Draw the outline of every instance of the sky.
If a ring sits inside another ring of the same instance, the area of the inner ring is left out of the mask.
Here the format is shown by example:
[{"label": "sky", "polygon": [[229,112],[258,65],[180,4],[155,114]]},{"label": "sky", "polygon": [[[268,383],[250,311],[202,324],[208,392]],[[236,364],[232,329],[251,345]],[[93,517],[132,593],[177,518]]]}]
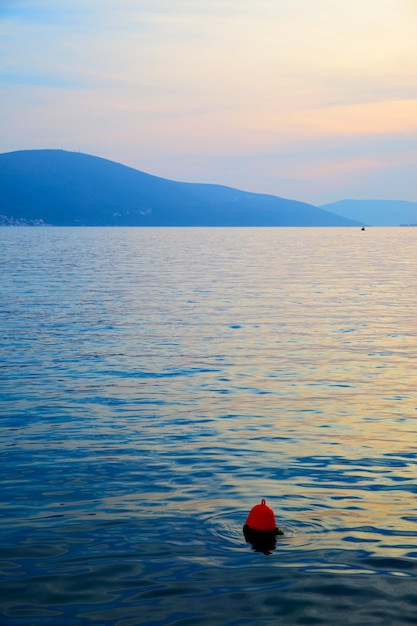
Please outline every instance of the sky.
[{"label": "sky", "polygon": [[417,0],[169,0],[0,0],[0,153],[27,149],[58,148],[103,157],[158,176],[180,181],[214,183],[295,199],[318,205],[347,198],[417,200]]}]

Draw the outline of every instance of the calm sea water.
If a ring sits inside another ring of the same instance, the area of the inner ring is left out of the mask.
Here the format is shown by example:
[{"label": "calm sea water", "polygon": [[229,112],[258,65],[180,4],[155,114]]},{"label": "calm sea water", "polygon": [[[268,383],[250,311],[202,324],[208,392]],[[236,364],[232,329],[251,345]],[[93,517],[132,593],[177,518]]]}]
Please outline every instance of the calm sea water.
[{"label": "calm sea water", "polygon": [[[417,580],[416,512],[415,291],[415,228],[324,229],[0,228],[2,362],[1,367],[1,421],[0,624],[29,625],[202,626],[336,624],[393,626],[415,624]],[[251,508],[265,497],[285,534],[268,555],[246,543],[241,529]]]}]

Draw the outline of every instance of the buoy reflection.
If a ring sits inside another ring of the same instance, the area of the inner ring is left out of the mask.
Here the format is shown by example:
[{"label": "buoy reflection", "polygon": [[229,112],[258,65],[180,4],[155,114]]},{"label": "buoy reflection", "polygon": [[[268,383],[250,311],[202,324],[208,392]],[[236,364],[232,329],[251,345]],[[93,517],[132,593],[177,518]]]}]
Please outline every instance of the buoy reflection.
[{"label": "buoy reflection", "polygon": [[276,547],[277,535],[283,535],[282,531],[273,531],[269,532],[253,530],[246,523],[243,527],[243,532],[246,542],[252,545],[253,550],[257,552],[261,552],[267,555],[271,554]]}]

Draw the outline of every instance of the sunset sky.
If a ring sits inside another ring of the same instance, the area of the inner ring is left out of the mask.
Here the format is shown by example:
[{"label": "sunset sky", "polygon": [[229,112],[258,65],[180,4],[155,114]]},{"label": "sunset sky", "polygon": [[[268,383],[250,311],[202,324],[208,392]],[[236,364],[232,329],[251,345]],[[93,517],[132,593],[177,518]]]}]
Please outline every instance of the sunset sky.
[{"label": "sunset sky", "polygon": [[44,148],[62,148],[104,157],[159,176],[181,181],[217,183],[318,204],[349,198],[379,198],[417,201],[417,0],[213,0],[0,0],[0,152]]}]

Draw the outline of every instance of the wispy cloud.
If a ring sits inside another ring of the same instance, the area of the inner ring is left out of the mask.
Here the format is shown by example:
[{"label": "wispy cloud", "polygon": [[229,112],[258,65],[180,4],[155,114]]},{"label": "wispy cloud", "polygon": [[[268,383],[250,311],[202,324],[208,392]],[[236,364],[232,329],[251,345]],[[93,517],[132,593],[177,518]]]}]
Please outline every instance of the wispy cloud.
[{"label": "wispy cloud", "polygon": [[[377,193],[375,172],[381,171],[391,183],[393,196],[404,189],[397,165],[402,158],[404,172],[409,165],[410,152],[398,150],[403,138],[416,132],[417,107],[416,80],[417,39],[407,0],[336,2],[332,0],[221,0],[177,0],[119,0],[36,0],[5,1],[0,6],[0,114],[3,126],[1,147],[6,150],[57,145],[105,156],[162,175],[186,179],[192,177],[232,184],[318,202],[330,200],[328,172],[336,172],[343,190],[343,179],[366,188],[366,171],[369,175],[368,197]],[[396,154],[396,163],[388,164],[390,149]]]}]

